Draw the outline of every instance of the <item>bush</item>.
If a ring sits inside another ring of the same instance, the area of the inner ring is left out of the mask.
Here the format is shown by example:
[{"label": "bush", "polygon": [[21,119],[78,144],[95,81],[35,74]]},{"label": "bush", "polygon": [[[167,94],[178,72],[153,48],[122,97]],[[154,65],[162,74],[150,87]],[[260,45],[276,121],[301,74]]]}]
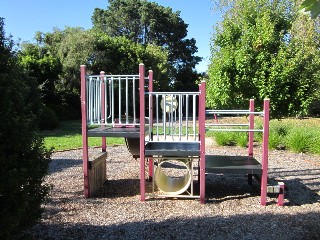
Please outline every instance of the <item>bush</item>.
[{"label": "bush", "polygon": [[40,206],[45,199],[50,188],[42,182],[47,172],[50,153],[43,146],[43,142],[37,133],[38,121],[40,105],[40,97],[37,82],[27,76],[18,65],[15,54],[12,50],[13,44],[12,40],[5,37],[3,26],[3,19],[0,17],[0,94],[1,98],[0,105],[0,114],[1,118],[0,125],[0,225],[0,239],[14,239],[15,235],[28,226],[32,225],[40,219],[42,211]]},{"label": "bush", "polygon": [[42,109],[41,109],[39,126],[40,130],[48,130],[57,128],[59,125],[59,119],[56,113],[50,108],[44,105],[43,105]]},{"label": "bush", "polygon": [[312,143],[310,147],[310,149],[311,153],[318,154],[320,154],[320,137],[317,137]]},{"label": "bush", "polygon": [[247,147],[248,145],[248,134],[244,132],[235,132],[234,135],[234,140],[238,146],[243,147]]},{"label": "bush", "polygon": [[213,135],[217,144],[221,146],[230,146],[235,145],[234,137],[232,133],[228,132],[214,132]]},{"label": "bush", "polygon": [[314,136],[313,132],[306,128],[293,128],[288,134],[286,138],[286,144],[291,151],[298,152],[298,153],[303,152],[303,153],[308,152],[311,148],[313,138],[314,140]]},{"label": "bush", "polygon": [[271,149],[275,149],[282,150],[286,148],[285,137],[287,136],[289,129],[289,127],[282,124],[274,124],[270,126],[269,139],[269,148]]}]

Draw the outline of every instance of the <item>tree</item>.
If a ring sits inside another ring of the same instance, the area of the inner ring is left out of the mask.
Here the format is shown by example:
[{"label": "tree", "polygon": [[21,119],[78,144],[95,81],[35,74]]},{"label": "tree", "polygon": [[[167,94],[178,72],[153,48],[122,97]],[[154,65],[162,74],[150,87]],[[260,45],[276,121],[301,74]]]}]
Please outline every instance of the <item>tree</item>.
[{"label": "tree", "polygon": [[145,63],[146,67],[154,71],[157,82],[155,87],[162,87],[159,81],[166,86],[168,86],[169,79],[165,77],[169,68],[168,63],[168,52],[153,44],[147,44],[143,45],[132,41],[124,37],[110,37],[106,33],[95,30],[86,30],[77,27],[75,28],[67,27],[62,30],[55,28],[53,32],[47,33],[38,32],[36,35],[36,44],[24,43],[19,55],[21,63],[28,71],[33,76],[38,80],[38,84],[42,87],[46,106],[52,108],[61,119],[80,116],[80,102],[79,98],[80,88],[80,83],[79,79],[80,71],[79,65],[83,64],[87,65],[88,70],[95,74],[99,74],[102,70],[108,73],[119,74],[136,74],[138,71],[138,66],[141,62]]},{"label": "tree", "polygon": [[44,149],[42,140],[36,132],[38,122],[40,101],[38,87],[36,81],[25,73],[19,65],[15,51],[13,50],[14,44],[10,37],[5,37],[4,24],[4,20],[0,17],[0,114],[1,118],[0,127],[0,229],[0,239],[13,239],[15,234],[19,233],[24,228],[33,224],[41,218],[42,209],[41,204],[45,199],[48,193],[49,189],[47,185],[43,183],[48,167],[49,153]]},{"label": "tree", "polygon": [[217,27],[212,39],[212,55],[209,70],[208,95],[208,106],[216,108],[246,107],[248,99],[255,98],[260,105],[265,97],[271,98],[271,113],[273,117],[277,117],[306,114],[309,106],[319,88],[319,39],[317,25],[306,17],[301,15],[291,0],[273,1],[261,0],[257,1],[243,0],[236,0],[225,10],[224,19]]},{"label": "tree", "polygon": [[[92,18],[94,28],[107,33],[110,37],[123,36],[137,43],[144,44],[151,44],[159,46],[168,51],[169,55],[168,61],[173,68],[170,69],[169,76],[171,82],[177,85],[181,85],[185,82],[178,83],[184,79],[188,79],[186,74],[183,78],[178,78],[185,72],[193,72],[195,76],[194,67],[201,61],[201,58],[194,55],[197,51],[196,43],[195,39],[186,39],[188,25],[181,19],[179,11],[173,12],[171,8],[161,6],[154,2],[150,2],[143,0],[109,0],[109,6],[106,10],[95,8]],[[195,79],[192,80],[195,86]]]},{"label": "tree", "polygon": [[57,96],[55,86],[56,83],[62,70],[61,64],[58,58],[54,56],[46,46],[41,46],[41,41],[38,37],[38,44],[22,43],[21,49],[23,49],[19,54],[19,61],[23,68],[27,70],[30,76],[36,79],[40,88],[41,92],[41,96],[43,100],[44,104],[51,104],[56,102]]}]

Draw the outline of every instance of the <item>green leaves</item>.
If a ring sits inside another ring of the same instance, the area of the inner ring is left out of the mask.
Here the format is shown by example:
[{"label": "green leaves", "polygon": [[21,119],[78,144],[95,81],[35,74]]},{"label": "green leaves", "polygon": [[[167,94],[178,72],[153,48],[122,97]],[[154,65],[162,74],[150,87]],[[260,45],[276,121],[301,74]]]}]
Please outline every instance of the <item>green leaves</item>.
[{"label": "green leaves", "polygon": [[316,98],[315,89],[319,88],[319,72],[320,68],[318,26],[311,20],[294,12],[293,2],[289,0],[273,1],[261,0],[257,1],[245,0],[235,1],[235,7],[228,10],[221,24],[217,25],[215,33],[212,38],[213,44],[211,62],[209,69],[208,96],[208,106],[215,108],[247,108],[249,98],[256,98],[258,107],[265,97],[271,98],[272,117],[293,116],[307,114],[309,104]]},{"label": "green leaves", "polygon": [[301,11],[301,12],[310,14],[311,18],[314,19],[320,14],[320,1],[318,0],[305,0],[301,5],[300,9]]}]

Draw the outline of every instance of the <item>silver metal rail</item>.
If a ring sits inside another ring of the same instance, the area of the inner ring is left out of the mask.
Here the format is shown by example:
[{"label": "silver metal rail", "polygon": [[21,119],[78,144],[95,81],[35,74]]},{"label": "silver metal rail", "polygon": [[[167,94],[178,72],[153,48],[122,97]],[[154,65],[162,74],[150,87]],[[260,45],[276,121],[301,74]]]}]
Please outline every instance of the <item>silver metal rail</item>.
[{"label": "silver metal rail", "polygon": [[150,123],[150,126],[154,126],[149,128],[149,141],[181,141],[198,141],[198,129],[196,124],[197,120],[197,104],[199,92],[148,92],[144,93],[149,97],[149,107],[153,101],[154,105],[154,112],[148,115],[152,114],[155,118],[153,123]]},{"label": "silver metal rail", "polygon": [[[86,98],[87,104],[87,124],[100,124],[116,126],[138,125],[136,110],[136,95],[138,92],[136,89],[137,83],[135,82],[139,81],[139,75],[92,75],[86,77],[86,84],[87,94]],[[103,105],[105,109],[102,109]]]}]

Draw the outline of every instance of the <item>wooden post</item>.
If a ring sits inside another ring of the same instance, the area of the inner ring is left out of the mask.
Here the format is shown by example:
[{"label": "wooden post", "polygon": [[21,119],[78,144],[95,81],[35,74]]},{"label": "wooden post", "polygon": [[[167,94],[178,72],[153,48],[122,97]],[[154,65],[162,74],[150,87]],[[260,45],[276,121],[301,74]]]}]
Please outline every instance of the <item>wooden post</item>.
[{"label": "wooden post", "polygon": [[[249,157],[253,157],[253,149],[254,133],[253,131],[249,131],[248,135],[248,155]],[[254,128],[254,114],[249,114],[249,130],[253,130]],[[254,112],[254,100],[252,99],[250,99],[249,107],[249,111],[252,112]]]},{"label": "wooden post", "polygon": [[139,64],[139,87],[140,107],[140,193],[140,197],[141,201],[145,201],[145,94],[144,90],[145,80],[145,67],[143,63]]},{"label": "wooden post", "polygon": [[84,195],[86,198],[90,197],[89,174],[89,164],[88,147],[87,126],[87,116],[86,95],[86,68],[85,64],[80,66],[81,78],[81,102],[82,122],[82,135],[83,155],[83,164],[84,184]]},{"label": "wooden post", "polygon": [[205,162],[205,106],[206,86],[206,82],[202,81],[199,88],[200,93],[199,98],[199,118],[198,116],[199,124],[200,144],[200,174],[200,203],[203,204],[205,203],[205,182],[206,184],[205,177],[205,167],[206,169]]},{"label": "wooden post", "polygon": [[264,103],[264,109],[263,128],[263,133],[262,152],[262,168],[261,187],[261,197],[260,204],[264,206],[266,205],[267,191],[268,170],[268,148],[269,128],[269,114],[270,100],[265,98]]}]

